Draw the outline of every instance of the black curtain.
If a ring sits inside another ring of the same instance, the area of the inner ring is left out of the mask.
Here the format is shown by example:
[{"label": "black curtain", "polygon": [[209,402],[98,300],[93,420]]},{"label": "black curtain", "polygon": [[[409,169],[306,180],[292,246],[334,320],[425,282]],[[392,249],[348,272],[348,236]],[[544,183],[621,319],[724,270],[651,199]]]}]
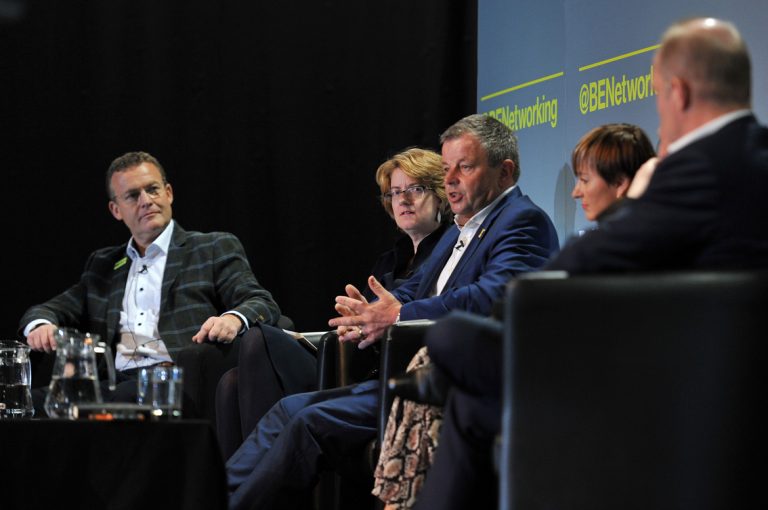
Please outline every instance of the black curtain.
[{"label": "black curtain", "polygon": [[476,64],[476,0],[266,2],[121,0],[38,0],[25,2],[23,16],[0,22],[0,167],[3,171],[3,286],[2,336],[12,337],[23,310],[60,292],[78,279],[87,255],[96,248],[126,242],[130,233],[108,213],[104,174],[111,160],[126,151],[145,150],[156,156],[164,166],[175,191],[174,218],[188,230],[230,230],[242,240],[257,277],[301,330],[323,330],[334,313],[333,300],[347,282],[362,283],[377,255],[391,245],[396,230],[378,202],[373,172],[386,157],[410,145],[439,149],[438,134],[457,119],[474,111]]}]

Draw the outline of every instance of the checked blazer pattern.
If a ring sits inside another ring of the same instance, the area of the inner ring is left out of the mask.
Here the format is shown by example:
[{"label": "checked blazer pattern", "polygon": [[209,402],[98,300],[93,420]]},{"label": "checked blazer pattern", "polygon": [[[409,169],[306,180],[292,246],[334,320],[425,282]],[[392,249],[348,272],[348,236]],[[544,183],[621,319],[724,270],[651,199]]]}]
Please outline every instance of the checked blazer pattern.
[{"label": "checked blazer pattern", "polygon": [[[260,285],[252,272],[242,245],[235,235],[223,232],[203,233],[185,230],[175,222],[163,278],[158,330],[172,357],[183,347],[189,345],[193,336],[208,317],[218,315],[226,311],[236,311],[244,315],[252,326],[256,321],[268,324],[276,324],[281,312],[269,292]],[[79,282],[45,303],[31,307],[20,320],[20,331],[33,319],[45,319],[61,326],[73,327],[99,335],[104,340],[114,344],[119,332],[119,320],[130,264],[121,262],[126,256],[126,244],[95,250],[89,257]]]}]

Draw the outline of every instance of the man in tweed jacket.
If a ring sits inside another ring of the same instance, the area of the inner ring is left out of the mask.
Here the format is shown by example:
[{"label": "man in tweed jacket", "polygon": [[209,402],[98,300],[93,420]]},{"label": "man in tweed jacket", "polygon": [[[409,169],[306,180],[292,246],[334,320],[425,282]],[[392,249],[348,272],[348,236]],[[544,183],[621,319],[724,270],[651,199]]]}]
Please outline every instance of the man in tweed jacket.
[{"label": "man in tweed jacket", "polygon": [[130,377],[137,367],[173,361],[180,350],[192,342],[229,342],[256,322],[276,325],[281,313],[269,292],[260,286],[252,272],[241,244],[233,234],[218,232],[210,233],[188,232],[172,220],[173,192],[160,163],[148,153],[132,152],[117,158],[106,172],[110,211],[115,218],[125,223],[132,235],[127,244],[97,250],[90,255],[79,282],[45,303],[31,307],[21,319],[20,328],[32,349],[50,351],[55,348],[54,332],[57,326],[71,327],[97,334],[117,347],[117,368]]}]

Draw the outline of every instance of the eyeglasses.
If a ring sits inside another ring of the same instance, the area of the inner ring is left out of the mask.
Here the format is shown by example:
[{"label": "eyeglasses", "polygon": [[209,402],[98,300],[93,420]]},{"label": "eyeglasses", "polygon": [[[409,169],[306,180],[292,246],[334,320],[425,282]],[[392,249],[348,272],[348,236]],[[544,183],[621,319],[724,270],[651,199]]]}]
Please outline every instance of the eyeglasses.
[{"label": "eyeglasses", "polygon": [[406,199],[413,200],[417,200],[423,198],[427,191],[434,189],[423,185],[413,185],[401,190],[399,189],[386,192],[381,195],[381,198],[386,201],[390,201],[394,198],[399,198],[402,194]]},{"label": "eyeglasses", "polygon": [[118,197],[113,195],[113,200],[119,199],[128,204],[132,205],[137,203],[142,192],[146,193],[148,197],[154,199],[160,196],[164,188],[163,186],[156,184],[152,184],[143,188],[132,190]]}]

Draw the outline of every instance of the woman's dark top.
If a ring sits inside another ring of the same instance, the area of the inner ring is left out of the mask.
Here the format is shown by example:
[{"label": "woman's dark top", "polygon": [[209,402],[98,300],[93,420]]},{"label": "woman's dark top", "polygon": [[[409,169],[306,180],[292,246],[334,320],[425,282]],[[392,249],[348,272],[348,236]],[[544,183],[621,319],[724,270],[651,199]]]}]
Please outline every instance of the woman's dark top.
[{"label": "woman's dark top", "polygon": [[[413,250],[413,244],[411,239],[407,234],[403,234],[397,239],[393,248],[379,256],[370,273],[388,290],[392,290],[409,278],[430,255],[433,249],[448,227],[448,223],[442,222],[439,227],[420,242],[415,256]],[[369,301],[377,298],[366,284],[362,288],[363,294]]]},{"label": "woman's dark top", "polygon": [[[392,290],[413,275],[422,263],[427,259],[438,242],[449,226],[448,222],[442,222],[439,227],[420,242],[414,256],[412,239],[406,234],[402,234],[396,241],[392,249],[380,255],[373,267],[371,274],[388,290]],[[350,364],[348,377],[352,381],[361,381],[378,378],[379,361],[379,342],[368,348],[358,352],[355,362]],[[366,284],[359,288],[367,300],[371,301],[377,298]]]}]

